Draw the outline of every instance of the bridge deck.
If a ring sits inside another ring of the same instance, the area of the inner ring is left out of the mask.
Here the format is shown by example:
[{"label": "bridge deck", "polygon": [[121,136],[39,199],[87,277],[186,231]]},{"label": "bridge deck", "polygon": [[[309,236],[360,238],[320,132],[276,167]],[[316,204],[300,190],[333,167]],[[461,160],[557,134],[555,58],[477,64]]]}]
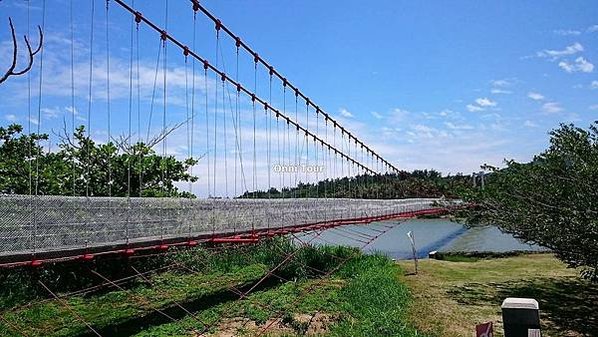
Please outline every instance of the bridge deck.
[{"label": "bridge deck", "polygon": [[392,200],[364,199],[309,198],[299,199],[185,199],[163,198],[99,198],[44,196],[16,196],[0,196],[0,265],[26,262],[35,259],[57,259],[89,253],[106,253],[131,248],[153,247],[159,245],[185,244],[190,241],[227,240],[236,235],[254,235],[244,240],[252,240],[259,235],[280,235],[292,230],[312,230],[319,227],[335,226],[344,224],[376,221],[441,209],[437,199],[396,199]]}]

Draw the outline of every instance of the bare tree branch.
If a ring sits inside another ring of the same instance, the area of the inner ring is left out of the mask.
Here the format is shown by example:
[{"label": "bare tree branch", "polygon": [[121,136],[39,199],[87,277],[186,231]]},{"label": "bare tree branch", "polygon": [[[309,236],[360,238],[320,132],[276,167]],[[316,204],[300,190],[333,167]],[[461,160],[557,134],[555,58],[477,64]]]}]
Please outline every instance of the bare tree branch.
[{"label": "bare tree branch", "polygon": [[19,71],[15,71],[17,65],[18,51],[18,44],[17,40],[14,26],[11,18],[9,16],[9,24],[11,29],[11,33],[13,44],[13,57],[11,65],[4,75],[0,79],[0,84],[4,82],[11,76],[19,76],[24,74],[28,72],[32,67],[35,55],[40,52],[43,44],[43,32],[40,26],[38,26],[39,36],[39,43],[35,50],[32,49],[30,42],[27,36],[24,36],[24,40],[28,51],[29,57],[28,65],[24,69]]}]

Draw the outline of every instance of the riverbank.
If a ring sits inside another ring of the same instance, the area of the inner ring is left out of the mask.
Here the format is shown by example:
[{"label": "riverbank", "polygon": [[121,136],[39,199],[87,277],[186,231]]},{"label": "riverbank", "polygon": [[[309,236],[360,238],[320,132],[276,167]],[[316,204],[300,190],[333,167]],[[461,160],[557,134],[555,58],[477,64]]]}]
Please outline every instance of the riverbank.
[{"label": "riverbank", "polygon": [[[492,320],[495,324],[496,336],[502,336],[502,327],[500,305],[505,297],[529,297],[537,299],[539,303],[544,337],[557,337],[598,336],[598,313],[595,308],[598,301],[598,285],[580,279],[577,270],[569,269],[551,254],[529,254],[504,258],[480,259],[465,259],[458,261],[420,260],[418,275],[406,274],[400,279],[409,287],[414,299],[408,314],[409,320],[419,331],[430,336],[457,337],[473,335],[476,324]],[[413,263],[409,261],[401,261],[397,263],[406,271],[413,271]]]}]

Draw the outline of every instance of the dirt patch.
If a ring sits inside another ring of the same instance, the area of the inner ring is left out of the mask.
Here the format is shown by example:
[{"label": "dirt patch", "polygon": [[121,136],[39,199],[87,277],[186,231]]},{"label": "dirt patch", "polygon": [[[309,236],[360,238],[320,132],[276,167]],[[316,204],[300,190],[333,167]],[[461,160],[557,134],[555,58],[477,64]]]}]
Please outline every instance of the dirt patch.
[{"label": "dirt patch", "polygon": [[294,320],[299,323],[306,326],[304,334],[308,336],[320,335],[328,331],[329,327],[335,322],[336,318],[330,314],[322,313],[317,312],[313,315],[305,314],[298,314],[294,316]]},{"label": "dirt patch", "polygon": [[215,332],[206,336],[213,337],[223,337],[252,336],[258,334],[266,329],[269,336],[296,334],[311,336],[319,335],[327,332],[329,327],[334,323],[335,319],[333,315],[318,312],[314,314],[297,314],[276,319],[270,319],[262,324],[258,324],[254,321],[239,317],[232,318],[224,320],[218,326]]}]

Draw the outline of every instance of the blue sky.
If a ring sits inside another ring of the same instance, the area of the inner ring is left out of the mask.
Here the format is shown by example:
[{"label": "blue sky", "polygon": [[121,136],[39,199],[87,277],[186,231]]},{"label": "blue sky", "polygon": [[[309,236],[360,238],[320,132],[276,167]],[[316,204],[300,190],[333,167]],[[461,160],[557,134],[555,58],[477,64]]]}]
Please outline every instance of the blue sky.
[{"label": "blue sky", "polygon": [[[312,99],[390,161],[403,169],[434,168],[446,173],[472,172],[484,163],[500,165],[504,158],[528,160],[547,145],[548,131],[564,121],[586,126],[598,116],[598,3],[591,1],[427,1],[207,1],[202,3]],[[44,131],[59,129],[64,118],[70,118],[70,59],[69,0],[47,0],[45,74],[41,124]],[[124,10],[111,3],[109,21],[113,134],[126,132],[131,19]],[[75,1],[76,89],[77,119],[86,124],[89,56],[90,1]],[[96,2],[95,32],[94,91],[92,133],[98,140],[106,139],[105,94],[105,21],[103,0]],[[26,77],[12,79],[0,88],[0,117],[3,125],[13,121],[27,124]],[[179,52],[169,46],[169,123],[185,120],[184,62]],[[27,14],[26,1],[5,0],[0,3],[0,65],[5,68],[10,54],[7,16],[13,17],[20,35],[25,34]],[[140,35],[140,60],[142,71],[143,113],[147,112],[159,43],[154,32],[142,28]],[[192,17],[187,0],[169,0],[169,32],[190,45],[192,40]],[[200,15],[197,20],[197,52],[215,62],[215,37],[212,23]],[[140,10],[158,24],[164,25],[165,0],[141,2]],[[232,71],[235,61],[233,41],[222,38],[220,61]],[[185,133],[168,140],[169,152],[183,156],[187,152]],[[246,56],[241,61],[241,81],[253,88],[253,71],[250,58]],[[33,0],[30,9],[32,26],[41,22],[41,0]],[[268,97],[267,76],[258,74],[258,95]],[[282,107],[280,87],[274,87],[273,104]],[[198,70],[198,101],[205,91],[203,78]],[[219,81],[209,78],[207,91],[212,92]],[[35,69],[31,75],[35,84],[39,76]],[[34,101],[37,105],[37,91],[33,90]],[[197,149],[206,145],[198,140]],[[161,114],[160,104],[154,108]]]}]

